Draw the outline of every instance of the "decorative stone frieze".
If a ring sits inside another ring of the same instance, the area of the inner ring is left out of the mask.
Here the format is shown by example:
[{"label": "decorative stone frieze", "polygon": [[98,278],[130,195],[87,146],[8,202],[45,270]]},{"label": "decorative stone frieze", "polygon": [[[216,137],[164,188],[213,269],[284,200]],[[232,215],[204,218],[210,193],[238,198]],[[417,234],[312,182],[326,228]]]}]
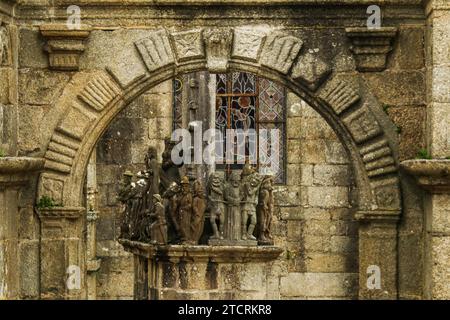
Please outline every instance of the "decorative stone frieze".
[{"label": "decorative stone frieze", "polygon": [[377,29],[369,29],[365,27],[354,27],[350,28],[346,28],[346,32],[352,44],[350,50],[354,56],[357,70],[363,72],[374,72],[386,70],[387,56],[393,49],[392,44],[397,33],[397,28],[393,27],[385,27]]},{"label": "decorative stone frieze", "polygon": [[45,24],[40,26],[40,32],[46,41],[45,50],[49,55],[49,67],[54,70],[75,71],[79,69],[79,61],[80,55],[84,52],[85,48],[84,42],[88,37],[91,31],[90,26],[83,25],[78,29],[68,29],[65,24]]}]

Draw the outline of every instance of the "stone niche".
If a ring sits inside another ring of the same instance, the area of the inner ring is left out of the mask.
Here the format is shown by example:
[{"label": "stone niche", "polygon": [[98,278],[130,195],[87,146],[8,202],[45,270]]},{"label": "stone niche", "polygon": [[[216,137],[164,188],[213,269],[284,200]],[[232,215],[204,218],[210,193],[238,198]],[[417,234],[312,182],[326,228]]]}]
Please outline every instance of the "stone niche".
[{"label": "stone niche", "polygon": [[188,300],[207,299],[211,300],[216,299],[230,300],[235,299],[267,299],[269,287],[267,281],[274,263],[283,250],[273,246],[211,246],[189,245],[153,245],[121,239],[120,242],[124,247],[126,251],[133,253],[134,257],[135,278],[134,283],[134,300],[167,300],[184,299]]}]

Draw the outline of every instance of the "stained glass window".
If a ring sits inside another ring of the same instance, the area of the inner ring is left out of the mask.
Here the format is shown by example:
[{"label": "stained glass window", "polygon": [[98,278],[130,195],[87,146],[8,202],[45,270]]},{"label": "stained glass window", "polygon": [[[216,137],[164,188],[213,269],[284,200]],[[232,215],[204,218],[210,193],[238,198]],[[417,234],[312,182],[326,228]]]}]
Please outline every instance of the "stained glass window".
[{"label": "stained glass window", "polygon": [[[235,72],[228,74],[219,74],[215,75],[216,94],[214,98],[216,102],[215,127],[222,132],[224,138],[222,159],[226,159],[226,129],[253,129],[258,133],[257,140],[258,152],[256,166],[260,169],[269,167],[275,176],[275,183],[285,183],[285,177],[285,103],[286,96],[284,87],[264,78],[260,78],[253,74],[240,72]],[[182,99],[181,84],[174,82],[174,128],[180,128],[182,124]],[[241,169],[251,155],[252,150],[248,150],[248,139],[245,143],[246,159],[239,159],[235,156],[233,164],[216,164],[216,170],[224,170],[228,173],[235,169]],[[277,150],[278,163],[274,168],[274,163],[270,162],[273,150]]]}]

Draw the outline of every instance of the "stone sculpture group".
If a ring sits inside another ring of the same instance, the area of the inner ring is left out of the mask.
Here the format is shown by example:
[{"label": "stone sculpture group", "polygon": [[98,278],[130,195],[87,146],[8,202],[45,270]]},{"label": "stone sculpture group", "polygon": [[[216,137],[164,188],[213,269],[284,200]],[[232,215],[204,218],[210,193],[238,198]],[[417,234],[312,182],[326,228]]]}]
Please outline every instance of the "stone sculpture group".
[{"label": "stone sculpture group", "polygon": [[208,179],[205,197],[205,189],[201,180],[185,176],[181,177],[179,169],[181,165],[174,164],[171,159],[171,152],[175,144],[167,138],[161,164],[157,160],[157,150],[153,147],[149,148],[145,157],[146,169],[137,173],[137,181],[132,180],[134,176],[129,170],[124,173],[120,185],[118,199],[123,205],[123,214],[120,238],[155,244],[187,244],[194,245],[199,244],[200,240],[204,234],[205,222],[210,224],[212,231],[208,241],[208,245],[273,245],[273,238],[271,234],[271,224],[274,208],[273,185],[273,176],[262,176],[249,164],[244,165],[242,172],[233,171],[226,182],[218,172],[213,172]]}]

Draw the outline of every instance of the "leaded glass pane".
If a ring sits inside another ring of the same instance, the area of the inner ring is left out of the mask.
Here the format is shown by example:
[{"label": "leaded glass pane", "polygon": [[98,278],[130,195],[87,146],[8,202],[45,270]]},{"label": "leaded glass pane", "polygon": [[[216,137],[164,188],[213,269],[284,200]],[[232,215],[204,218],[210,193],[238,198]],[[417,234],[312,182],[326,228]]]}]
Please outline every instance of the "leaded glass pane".
[{"label": "leaded glass pane", "polygon": [[226,94],[227,92],[227,75],[225,74],[217,74],[216,77],[216,93],[219,94]]},{"label": "leaded glass pane", "polygon": [[232,93],[235,94],[253,94],[255,93],[256,83],[256,79],[255,75],[247,73],[238,72],[234,72],[233,74],[232,72]]},{"label": "leaded glass pane", "polygon": [[182,78],[175,78],[173,82],[174,97],[173,116],[173,130],[177,129],[182,128],[182,97],[183,97],[182,93],[182,89],[183,83]]},{"label": "leaded glass pane", "polygon": [[255,102],[256,98],[249,96],[236,96],[231,98],[230,128],[235,129],[241,129],[245,130],[252,129],[256,129],[255,106]]},{"label": "leaded glass pane", "polygon": [[279,183],[284,183],[284,177],[285,149],[284,142],[284,123],[260,123],[259,128],[259,158],[258,156],[260,171],[274,174],[274,182]]},{"label": "leaded glass pane", "polygon": [[284,102],[285,96],[283,87],[271,81],[260,78],[259,81],[259,121],[284,121]]}]

